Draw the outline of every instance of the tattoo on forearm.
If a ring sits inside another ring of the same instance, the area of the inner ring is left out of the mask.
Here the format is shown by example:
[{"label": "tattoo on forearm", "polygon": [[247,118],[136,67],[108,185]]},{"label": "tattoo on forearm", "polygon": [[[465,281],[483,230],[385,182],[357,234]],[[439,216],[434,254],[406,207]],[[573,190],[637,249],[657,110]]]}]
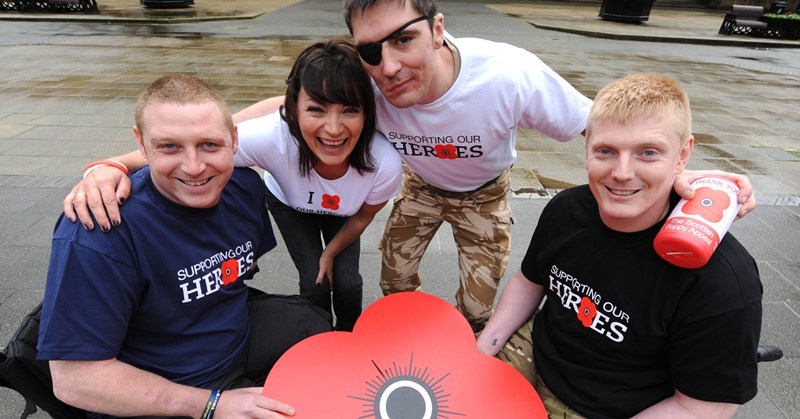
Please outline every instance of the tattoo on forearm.
[{"label": "tattoo on forearm", "polygon": [[493,338],[495,339],[492,339],[491,344],[493,346],[497,346],[497,338]]}]

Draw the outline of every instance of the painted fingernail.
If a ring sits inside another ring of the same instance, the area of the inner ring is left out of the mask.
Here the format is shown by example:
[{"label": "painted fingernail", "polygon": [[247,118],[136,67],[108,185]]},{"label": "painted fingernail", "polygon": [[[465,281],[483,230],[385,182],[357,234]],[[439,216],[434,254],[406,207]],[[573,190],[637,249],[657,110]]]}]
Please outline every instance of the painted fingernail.
[{"label": "painted fingernail", "polygon": [[119,197],[118,199],[119,205],[125,204],[123,203],[127,200],[123,197]]},{"label": "painted fingernail", "polygon": [[119,226],[121,222],[119,221],[121,220],[113,220],[112,223],[113,226],[115,227]]},{"label": "painted fingernail", "polygon": [[89,231],[93,229],[93,225],[91,224],[83,224],[84,229],[88,231]]},{"label": "painted fingernail", "polygon": [[110,226],[107,224],[105,224],[101,226],[101,230],[105,232],[111,231],[110,230]]}]

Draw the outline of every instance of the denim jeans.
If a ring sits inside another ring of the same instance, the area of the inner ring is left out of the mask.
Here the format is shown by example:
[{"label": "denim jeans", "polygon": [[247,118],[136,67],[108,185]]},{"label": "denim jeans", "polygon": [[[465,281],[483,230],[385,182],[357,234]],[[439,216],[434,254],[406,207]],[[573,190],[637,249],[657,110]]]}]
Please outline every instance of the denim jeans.
[{"label": "denim jeans", "polygon": [[327,276],[319,286],[315,283],[319,270],[319,259],[323,250],[323,239],[325,244],[330,242],[349,217],[345,217],[299,212],[284,204],[265,188],[268,209],[280,231],[292,259],[299,273],[299,281],[300,295],[309,300],[313,304],[333,313],[336,319],[336,329],[351,331],[362,310],[363,286],[362,278],[359,272],[360,239],[356,240],[335,257],[333,267],[333,288]]}]

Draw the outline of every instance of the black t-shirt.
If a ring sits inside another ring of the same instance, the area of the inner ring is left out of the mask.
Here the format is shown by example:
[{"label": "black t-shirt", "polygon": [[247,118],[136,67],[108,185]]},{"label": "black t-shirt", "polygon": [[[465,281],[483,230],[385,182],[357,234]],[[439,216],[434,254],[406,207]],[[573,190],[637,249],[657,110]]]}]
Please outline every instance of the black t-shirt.
[{"label": "black t-shirt", "polygon": [[[762,287],[755,261],[731,234],[726,234],[707,266],[694,270],[679,268],[661,259],[654,250],[652,243],[663,222],[641,232],[623,233],[608,229],[600,219],[597,204],[586,185],[560,192],[544,209],[522,265],[524,275],[547,290],[545,303],[536,319],[533,332],[535,366],[545,383],[559,399],[583,415],[590,417],[629,417],[679,391],[700,400],[741,404],[753,398],[757,391],[757,370],[756,351],[760,336]],[[672,208],[679,198],[673,195]]]}]

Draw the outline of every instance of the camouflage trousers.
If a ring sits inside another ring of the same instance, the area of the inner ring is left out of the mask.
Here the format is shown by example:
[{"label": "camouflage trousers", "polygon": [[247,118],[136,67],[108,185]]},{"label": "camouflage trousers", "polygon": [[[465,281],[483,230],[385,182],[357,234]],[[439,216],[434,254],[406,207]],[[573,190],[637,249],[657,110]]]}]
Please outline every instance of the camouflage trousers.
[{"label": "camouflage trousers", "polygon": [[418,271],[422,257],[439,227],[446,221],[451,225],[458,253],[460,284],[456,294],[457,307],[464,315],[476,331],[482,329],[491,314],[498,285],[504,274],[510,255],[510,240],[512,217],[507,195],[510,185],[510,169],[506,169],[497,179],[474,191],[461,193],[445,191],[433,187],[405,166],[402,191],[395,200],[380,246],[382,252],[381,287],[384,295],[400,292],[421,290],[422,281]]},{"label": "camouflage trousers", "polygon": [[521,326],[509,339],[497,355],[498,358],[509,364],[520,372],[534,387],[542,401],[550,419],[583,419],[584,417],[570,408],[555,396],[547,387],[541,378],[536,372],[536,368],[533,359],[533,352],[532,331],[535,313],[530,320]]}]

